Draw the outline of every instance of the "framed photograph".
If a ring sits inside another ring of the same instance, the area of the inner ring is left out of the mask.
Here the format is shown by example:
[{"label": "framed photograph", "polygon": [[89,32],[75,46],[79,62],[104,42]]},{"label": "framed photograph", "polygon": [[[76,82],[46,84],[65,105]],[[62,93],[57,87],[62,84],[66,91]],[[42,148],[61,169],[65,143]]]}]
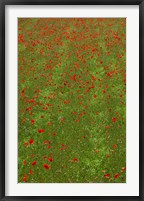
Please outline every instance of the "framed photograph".
[{"label": "framed photograph", "polygon": [[144,42],[144,0],[92,0],[83,2],[71,0],[69,2],[57,0],[30,0],[0,0],[0,18],[1,22],[0,37],[1,50],[0,55],[1,60],[0,71],[0,152],[0,200],[63,199],[63,198],[78,199],[84,196],[88,199],[109,200],[113,199],[126,200],[144,200],[143,175],[144,142],[143,138],[144,90],[143,54]]}]

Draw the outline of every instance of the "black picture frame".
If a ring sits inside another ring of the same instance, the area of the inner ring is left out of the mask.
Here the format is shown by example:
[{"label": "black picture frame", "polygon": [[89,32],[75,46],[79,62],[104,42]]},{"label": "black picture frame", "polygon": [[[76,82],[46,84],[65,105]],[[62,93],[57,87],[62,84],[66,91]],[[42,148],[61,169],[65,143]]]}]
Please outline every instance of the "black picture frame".
[{"label": "black picture frame", "polygon": [[[77,199],[81,199],[112,200],[119,200],[123,201],[128,200],[126,201],[134,200],[140,201],[144,200],[144,0],[91,0],[87,1],[79,0],[68,0],[70,1],[62,0],[0,0],[0,200],[3,201],[8,200],[12,201],[17,200],[57,200],[69,199],[73,200]],[[139,196],[109,196],[79,197],[73,196],[69,197],[65,196],[66,197],[44,196],[5,196],[5,121],[6,123],[5,116],[5,58],[5,6],[7,5],[139,5]]]}]

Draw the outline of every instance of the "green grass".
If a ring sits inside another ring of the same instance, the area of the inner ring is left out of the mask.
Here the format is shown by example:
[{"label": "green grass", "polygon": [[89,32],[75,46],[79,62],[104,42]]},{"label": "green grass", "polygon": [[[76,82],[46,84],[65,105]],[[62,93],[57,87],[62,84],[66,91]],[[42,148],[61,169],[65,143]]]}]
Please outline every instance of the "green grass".
[{"label": "green grass", "polygon": [[[38,183],[126,183],[126,81],[126,18],[110,18],[104,19],[100,18],[52,18],[19,18],[18,23],[19,33],[18,54],[18,112],[18,182]],[[43,164],[48,164],[46,169]],[[43,129],[43,133],[38,131]],[[35,160],[36,164],[32,165]]]}]

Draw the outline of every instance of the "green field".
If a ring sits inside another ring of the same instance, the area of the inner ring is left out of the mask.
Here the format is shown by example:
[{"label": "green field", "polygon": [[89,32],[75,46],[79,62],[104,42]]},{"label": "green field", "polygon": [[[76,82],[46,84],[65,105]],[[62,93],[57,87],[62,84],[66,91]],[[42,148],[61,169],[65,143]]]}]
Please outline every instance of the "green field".
[{"label": "green field", "polygon": [[18,183],[126,183],[126,18],[19,18],[18,21]]}]

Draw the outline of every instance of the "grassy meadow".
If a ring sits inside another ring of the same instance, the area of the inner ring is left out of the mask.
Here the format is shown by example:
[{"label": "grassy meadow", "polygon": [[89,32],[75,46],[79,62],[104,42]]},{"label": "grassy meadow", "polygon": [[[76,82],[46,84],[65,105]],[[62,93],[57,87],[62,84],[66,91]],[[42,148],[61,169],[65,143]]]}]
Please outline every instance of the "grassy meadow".
[{"label": "grassy meadow", "polygon": [[19,18],[18,21],[18,183],[126,183],[126,18]]}]

